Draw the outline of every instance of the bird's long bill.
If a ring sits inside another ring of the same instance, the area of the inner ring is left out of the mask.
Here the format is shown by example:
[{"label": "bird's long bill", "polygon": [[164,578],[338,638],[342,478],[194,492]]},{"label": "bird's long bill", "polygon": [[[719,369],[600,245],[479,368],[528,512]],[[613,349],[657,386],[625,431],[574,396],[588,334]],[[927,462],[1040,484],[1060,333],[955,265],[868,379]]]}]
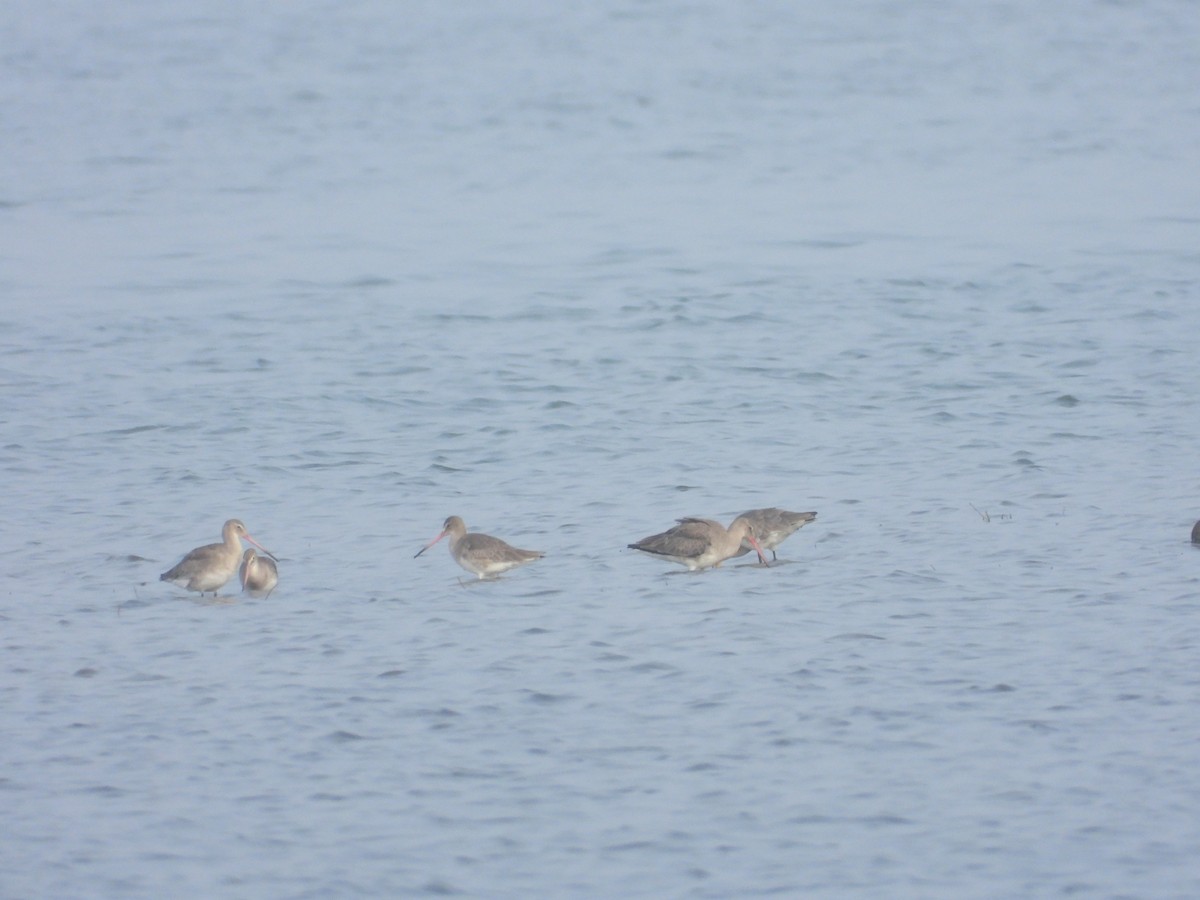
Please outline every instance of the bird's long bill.
[{"label": "bird's long bill", "polygon": [[448,532],[444,530],[432,540],[418,551],[414,556],[414,559],[418,557],[441,540]]},{"label": "bird's long bill", "polygon": [[747,538],[750,542],[756,551],[760,560],[763,565],[769,565],[768,561],[767,561],[760,545],[756,538],[752,535],[747,534]]},{"label": "bird's long bill", "polygon": [[261,545],[248,534],[243,534],[244,539],[253,545],[274,561],[278,562],[277,557],[272,553]]}]

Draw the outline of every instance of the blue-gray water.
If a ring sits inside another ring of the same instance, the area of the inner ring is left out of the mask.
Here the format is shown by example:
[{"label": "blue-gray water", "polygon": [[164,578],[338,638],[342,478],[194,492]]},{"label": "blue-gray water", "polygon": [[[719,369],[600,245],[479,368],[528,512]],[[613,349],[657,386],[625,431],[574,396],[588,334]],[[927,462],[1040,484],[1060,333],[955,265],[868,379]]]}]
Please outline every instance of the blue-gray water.
[{"label": "blue-gray water", "polygon": [[[381,4],[80,4],[24,0],[0,22],[0,724],[0,897],[473,897],[1194,897],[1200,894],[1200,553],[1186,538],[1199,513],[1200,19],[1192,2],[803,3]],[[767,569],[737,563],[697,576],[623,548],[688,513],[722,518],[766,504],[820,512]],[[281,587],[267,600],[191,598],[156,577],[234,515],[281,558]],[[449,514],[547,557],[494,583],[464,585],[443,544],[413,560]]]}]

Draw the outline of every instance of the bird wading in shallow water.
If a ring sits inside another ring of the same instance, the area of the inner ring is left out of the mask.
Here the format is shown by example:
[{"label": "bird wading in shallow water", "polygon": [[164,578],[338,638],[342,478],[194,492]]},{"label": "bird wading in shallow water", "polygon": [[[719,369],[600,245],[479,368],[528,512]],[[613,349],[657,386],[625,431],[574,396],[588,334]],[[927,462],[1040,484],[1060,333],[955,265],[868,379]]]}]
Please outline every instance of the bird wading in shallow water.
[{"label": "bird wading in shallow water", "polygon": [[446,536],[450,538],[450,553],[459,566],[481,579],[493,578],[511,569],[534,561],[545,556],[542,552],[515,548],[499,539],[482,533],[469,533],[463,520],[457,516],[451,516],[445,520],[442,531],[432,540],[414,555],[418,557]]},{"label": "bird wading in shallow water", "polygon": [[160,580],[173,583],[188,590],[202,593],[211,592],[215,593],[237,574],[242,555],[241,539],[252,544],[273,560],[274,556],[251,537],[240,520],[230,519],[224,523],[222,530],[223,542],[201,546],[188,552],[179,563],[160,576]]},{"label": "bird wading in shallow water", "polygon": [[[806,524],[815,520],[817,516],[817,512],[792,512],[777,508],[754,509],[743,513],[739,516],[749,521],[762,548],[772,550],[772,560],[777,560],[776,549],[782,542]],[[739,557],[749,552],[752,548],[747,540],[743,540],[740,551],[735,555]]]},{"label": "bird wading in shallow water", "polygon": [[678,524],[665,532],[650,536],[627,547],[675,561],[693,571],[719,566],[723,561],[737,555],[743,541],[747,540],[758,553],[760,561],[765,565],[766,561],[751,523],[743,517],[737,517],[728,528],[713,520],[700,518],[684,518],[677,520]]},{"label": "bird wading in shallow water", "polygon": [[243,591],[254,597],[268,597],[278,584],[278,570],[275,561],[265,556],[261,556],[252,548],[247,548],[243,555],[239,575]]}]

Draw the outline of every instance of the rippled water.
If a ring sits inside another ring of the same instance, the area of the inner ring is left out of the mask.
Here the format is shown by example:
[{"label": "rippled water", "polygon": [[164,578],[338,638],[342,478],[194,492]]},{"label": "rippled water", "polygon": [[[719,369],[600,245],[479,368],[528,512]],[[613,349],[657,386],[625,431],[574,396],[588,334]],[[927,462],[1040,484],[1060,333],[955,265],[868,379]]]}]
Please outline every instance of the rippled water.
[{"label": "rippled water", "polygon": [[[1200,22],[1185,3],[783,4],[402,5],[296,3],[270,11],[208,1],[183,8],[23,3],[1,28],[0,387],[2,718],[0,896],[351,896],[1197,896],[1200,554],[1186,539],[1197,515],[1200,147]],[[767,504],[820,512],[767,570],[740,561],[698,576],[624,548],[685,514],[723,518]],[[281,585],[268,600],[190,598],[156,577],[233,515],[280,558]],[[494,583],[466,583],[442,546],[412,559],[449,514],[547,557]]]}]

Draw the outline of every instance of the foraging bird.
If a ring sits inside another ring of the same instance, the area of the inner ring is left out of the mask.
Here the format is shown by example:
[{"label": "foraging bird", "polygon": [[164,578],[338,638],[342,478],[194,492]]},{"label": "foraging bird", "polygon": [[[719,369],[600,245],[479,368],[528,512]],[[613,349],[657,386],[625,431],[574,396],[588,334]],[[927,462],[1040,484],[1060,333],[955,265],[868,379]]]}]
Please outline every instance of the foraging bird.
[{"label": "foraging bird", "polygon": [[493,578],[506,571],[542,558],[543,552],[515,548],[497,538],[481,533],[467,533],[467,526],[459,516],[451,516],[445,520],[442,531],[431,541],[415,554],[415,559],[443,538],[449,536],[451,557],[464,569],[476,575],[479,579]]},{"label": "foraging bird", "polygon": [[160,576],[160,580],[170,582],[189,590],[202,593],[215,592],[225,585],[237,572],[242,555],[241,540],[246,540],[271,558],[276,558],[250,536],[241,520],[231,519],[225,522],[222,530],[223,542],[201,546],[192,550],[175,566]]},{"label": "foraging bird", "polygon": [[278,584],[278,570],[275,561],[264,556],[259,556],[253,548],[247,548],[243,554],[240,572],[240,579],[243,591],[254,597],[268,597]]},{"label": "foraging bird", "polygon": [[[747,511],[741,514],[741,518],[747,519],[752,525],[762,548],[772,550],[773,560],[777,560],[776,548],[787,538],[806,524],[817,518],[817,512],[791,512],[777,508],[765,508]],[[748,542],[743,540],[741,548],[736,556],[743,556],[752,549]]]},{"label": "foraging bird", "polygon": [[692,571],[718,566],[725,560],[737,555],[743,540],[749,541],[765,566],[766,562],[752,524],[744,517],[736,518],[727,529],[718,522],[708,519],[688,517],[677,520],[678,524],[665,532],[650,536],[627,546],[633,549],[664,557],[685,566]]}]

